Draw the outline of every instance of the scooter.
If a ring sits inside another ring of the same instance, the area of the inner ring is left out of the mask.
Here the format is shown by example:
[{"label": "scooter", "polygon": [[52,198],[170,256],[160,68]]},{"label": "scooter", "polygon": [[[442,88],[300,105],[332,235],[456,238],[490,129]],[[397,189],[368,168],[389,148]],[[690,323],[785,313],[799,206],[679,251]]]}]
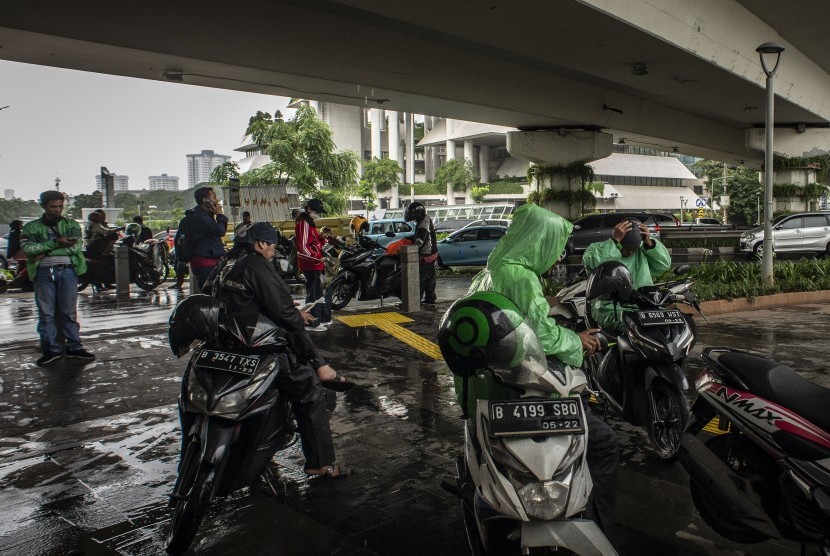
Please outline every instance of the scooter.
[{"label": "scooter", "polygon": [[[513,395],[503,399],[476,399],[474,413],[465,416],[464,451],[457,461],[457,475],[454,482],[442,482],[443,487],[460,498],[468,539],[474,555],[524,554],[557,552],[561,549],[582,555],[615,555],[616,551],[596,524],[585,517],[585,509],[593,486],[586,460],[588,432],[585,410],[579,393],[587,384],[582,370],[547,360],[538,338],[509,300],[492,292],[483,292],[460,299],[447,311],[439,328],[438,343],[451,371],[463,381],[486,372],[498,383],[509,388]],[[461,391],[461,406],[467,408],[467,385],[464,381]]]},{"label": "scooter", "polygon": [[[712,347],[704,350],[703,357],[706,367],[696,381],[697,396],[678,456],[691,477],[690,486],[692,500],[703,520],[722,536],[740,543],[754,543],[781,537],[807,545],[818,546],[822,555],[830,554],[830,411],[830,389],[809,382],[789,367],[758,355],[725,347]],[[718,428],[704,427],[718,415]]]},{"label": "scooter", "polygon": [[194,342],[198,343],[184,374],[178,405],[182,434],[182,446],[178,474],[169,504],[173,511],[166,549],[169,554],[179,554],[187,550],[194,538],[206,510],[214,498],[227,495],[250,484],[264,472],[274,453],[294,443],[296,438],[290,403],[274,385],[280,370],[277,352],[286,350],[286,341],[278,326],[262,315],[238,314],[224,315],[218,300],[206,295],[192,295],[177,305],[170,317],[169,337],[171,350],[180,358],[188,353]]},{"label": "scooter", "polygon": [[[620,313],[625,331],[616,337],[606,332],[597,334],[603,349],[585,359],[584,367],[593,392],[604,404],[632,424],[646,428],[652,448],[661,459],[673,459],[679,446],[682,432],[688,420],[689,406],[685,393],[689,387],[684,371],[688,354],[696,341],[696,329],[692,317],[675,308],[677,303],[688,304],[700,312],[700,305],[691,290],[693,281],[683,279],[644,287],[626,294],[614,287],[606,291],[607,299],[626,304],[630,307]],[[603,280],[612,264],[628,271],[620,262],[607,262],[597,267],[589,278],[583,304],[585,311],[585,328],[595,328],[596,324],[591,315],[592,292],[603,290],[602,285],[591,282]]]},{"label": "scooter", "polygon": [[273,261],[274,266],[278,273],[288,285],[304,284],[304,277],[297,264],[297,259],[294,238],[286,238],[280,234],[280,240],[276,247],[275,254]]},{"label": "scooter", "polygon": [[[386,254],[385,249],[376,242],[362,235],[357,235],[358,244],[343,247],[339,258],[340,268],[330,285],[328,291],[333,309],[342,309],[355,297],[359,300],[381,299],[388,296],[401,297],[401,261],[399,256]],[[387,235],[394,237],[394,233],[388,231]]]},{"label": "scooter", "polygon": [[[154,289],[163,282],[162,276],[155,264],[154,258],[150,250],[145,250],[129,245],[129,273],[130,281],[143,290],[150,291]],[[86,254],[87,272],[78,277],[78,291],[82,291],[91,284],[96,287],[101,284],[115,284],[115,264],[114,257],[101,256],[95,257]]]}]

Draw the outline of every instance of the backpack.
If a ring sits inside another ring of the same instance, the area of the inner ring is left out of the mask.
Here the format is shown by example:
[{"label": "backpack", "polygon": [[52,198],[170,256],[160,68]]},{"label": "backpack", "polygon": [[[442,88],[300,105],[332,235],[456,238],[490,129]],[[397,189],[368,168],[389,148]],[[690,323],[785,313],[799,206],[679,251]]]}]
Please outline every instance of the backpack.
[{"label": "backpack", "polygon": [[186,263],[190,262],[193,256],[193,251],[191,242],[189,240],[189,215],[187,214],[180,220],[174,240],[174,244],[176,259],[177,261]]}]

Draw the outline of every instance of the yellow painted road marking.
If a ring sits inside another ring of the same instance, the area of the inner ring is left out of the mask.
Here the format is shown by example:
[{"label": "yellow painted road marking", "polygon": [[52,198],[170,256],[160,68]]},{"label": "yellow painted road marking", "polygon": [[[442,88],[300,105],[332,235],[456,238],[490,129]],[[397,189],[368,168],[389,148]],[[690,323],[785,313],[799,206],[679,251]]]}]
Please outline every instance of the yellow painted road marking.
[{"label": "yellow painted road marking", "polygon": [[439,348],[435,343],[399,325],[403,323],[412,322],[414,320],[396,312],[387,312],[383,313],[369,313],[345,316],[336,316],[338,320],[351,327],[359,327],[374,326],[430,357],[436,360],[444,360]]}]

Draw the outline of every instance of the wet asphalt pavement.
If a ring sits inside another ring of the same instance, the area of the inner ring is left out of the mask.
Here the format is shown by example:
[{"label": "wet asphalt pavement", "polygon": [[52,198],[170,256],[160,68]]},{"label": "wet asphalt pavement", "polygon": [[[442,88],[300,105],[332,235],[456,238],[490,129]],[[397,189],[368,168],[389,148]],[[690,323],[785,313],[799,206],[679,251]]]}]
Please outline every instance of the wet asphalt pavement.
[{"label": "wet asphalt pavement", "polygon": [[[82,338],[99,359],[87,365],[62,362],[45,370],[36,367],[35,309],[31,293],[0,296],[0,430],[0,553],[17,555],[108,554],[138,555],[161,554],[169,516],[166,502],[174,481],[180,443],[175,403],[186,360],[177,360],[166,347],[166,319],[183,293],[162,290],[134,293],[128,301],[116,301],[112,294],[81,293],[79,304]],[[462,426],[448,370],[422,338],[432,341],[441,315],[451,301],[466,292],[468,277],[439,277],[439,306],[403,316],[396,302],[362,302],[335,313],[335,317],[394,312],[396,323],[356,325],[356,319],[335,322],[326,333],[316,333],[322,353],[359,386],[328,398],[338,460],[351,475],[336,481],[305,481],[299,445],[276,455],[270,477],[213,504],[193,545],[197,554],[335,554],[344,555],[469,554],[458,502],[439,486],[442,479],[451,479],[462,440]],[[688,478],[680,465],[662,463],[650,452],[645,432],[610,418],[623,449],[618,485],[617,531],[614,542],[621,554],[695,554],[752,555],[799,554],[799,546],[784,541],[744,546],[720,539],[697,515],[688,495]],[[792,366],[813,381],[830,387],[825,339],[830,333],[830,305],[803,306],[713,317],[708,325],[699,320],[700,338],[688,370],[692,379],[700,370],[697,359],[702,346],[725,345],[758,351]]]}]

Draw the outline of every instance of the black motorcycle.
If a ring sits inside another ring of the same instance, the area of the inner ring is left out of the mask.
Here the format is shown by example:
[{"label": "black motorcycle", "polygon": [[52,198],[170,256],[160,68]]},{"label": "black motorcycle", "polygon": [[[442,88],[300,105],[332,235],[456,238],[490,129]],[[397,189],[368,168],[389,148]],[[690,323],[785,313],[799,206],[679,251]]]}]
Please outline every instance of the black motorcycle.
[{"label": "black motorcycle", "polygon": [[[164,279],[156,265],[152,250],[129,246],[129,280],[143,290],[150,291],[162,283]],[[86,273],[78,277],[78,291],[82,291],[91,284],[96,288],[101,288],[102,285],[110,285],[116,283],[115,272],[115,261],[113,256],[93,256],[86,254],[87,269]]]},{"label": "black motorcycle", "polygon": [[598,334],[604,349],[587,358],[584,366],[592,389],[600,400],[630,423],[646,428],[653,448],[661,459],[670,459],[676,454],[689,414],[689,406],[685,393],[689,387],[684,371],[688,354],[696,341],[696,329],[692,317],[673,307],[678,303],[687,304],[699,310],[699,302],[690,290],[693,282],[683,279],[631,290],[630,274],[625,266],[618,262],[606,262],[596,268],[588,280],[585,308],[587,327],[597,326],[591,315],[591,300],[603,299],[625,304],[627,310],[620,312],[625,331],[615,337],[605,332]]},{"label": "black motorcycle", "polygon": [[[723,347],[704,349],[703,359],[707,366],[696,381],[697,399],[693,402],[691,417],[677,456],[689,473],[692,500],[703,520],[721,535],[736,542],[751,543],[782,537],[807,545],[818,546],[822,555],[830,554],[830,411],[830,389],[809,382],[789,367],[755,354]],[[717,415],[717,425],[705,427]]]},{"label": "black motorcycle", "polygon": [[292,444],[296,439],[290,402],[274,385],[280,370],[277,352],[285,350],[286,341],[278,326],[265,317],[257,314],[223,314],[220,303],[208,295],[193,295],[178,304],[170,318],[169,340],[171,349],[179,358],[189,352],[194,342],[199,342],[184,374],[178,405],[182,434],[182,448],[177,479],[170,499],[173,515],[167,539],[167,552],[173,554],[184,552],[192,542],[207,508],[215,497],[227,495],[252,483],[262,474],[275,452]]},{"label": "black motorcycle", "polygon": [[303,275],[298,266],[295,243],[293,237],[290,238],[280,235],[280,240],[276,247],[273,262],[274,266],[278,273],[288,285],[304,284],[305,280]]},{"label": "black motorcycle", "polygon": [[[374,241],[363,236],[358,236],[358,243],[353,246],[344,247],[339,258],[340,268],[330,285],[328,291],[333,309],[342,309],[355,297],[359,300],[381,299],[390,296],[401,297],[401,260],[399,256],[386,254],[384,248]],[[394,237],[393,231],[386,234]]]}]

